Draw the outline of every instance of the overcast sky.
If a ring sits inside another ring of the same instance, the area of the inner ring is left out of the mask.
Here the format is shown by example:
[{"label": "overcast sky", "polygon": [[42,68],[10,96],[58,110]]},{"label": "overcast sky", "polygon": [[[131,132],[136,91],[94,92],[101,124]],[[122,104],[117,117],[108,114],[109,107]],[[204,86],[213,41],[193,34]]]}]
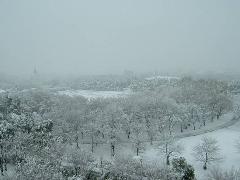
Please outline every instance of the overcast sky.
[{"label": "overcast sky", "polygon": [[122,73],[125,69],[139,72],[156,71],[172,72],[177,71],[183,72],[187,71],[200,72],[208,71],[225,72],[237,72],[240,68],[240,0],[136,0],[40,0],[36,1],[30,0],[0,0],[0,72],[7,72],[11,74],[31,74],[35,66],[42,73],[89,74]]}]

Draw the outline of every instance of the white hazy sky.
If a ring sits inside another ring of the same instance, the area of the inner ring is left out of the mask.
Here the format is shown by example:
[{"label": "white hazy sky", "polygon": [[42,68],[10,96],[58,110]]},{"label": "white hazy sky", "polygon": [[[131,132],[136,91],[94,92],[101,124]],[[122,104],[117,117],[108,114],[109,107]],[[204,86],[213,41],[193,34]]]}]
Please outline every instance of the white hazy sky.
[{"label": "white hazy sky", "polygon": [[19,74],[32,73],[35,65],[41,73],[86,74],[121,73],[126,69],[139,72],[160,70],[165,71],[194,71],[238,72],[240,65],[240,0],[234,0],[40,0],[36,1],[30,0],[0,0],[0,72],[6,72],[10,74]]}]

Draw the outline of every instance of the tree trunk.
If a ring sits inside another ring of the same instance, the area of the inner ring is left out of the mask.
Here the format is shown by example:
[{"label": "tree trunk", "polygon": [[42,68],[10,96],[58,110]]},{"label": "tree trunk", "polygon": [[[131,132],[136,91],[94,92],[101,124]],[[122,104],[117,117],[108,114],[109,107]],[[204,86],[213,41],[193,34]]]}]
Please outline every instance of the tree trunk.
[{"label": "tree trunk", "polygon": [[111,155],[112,157],[115,156],[115,145],[111,143]]},{"label": "tree trunk", "polygon": [[217,115],[217,119],[219,119],[221,117],[223,109],[222,111],[222,109],[221,107]]},{"label": "tree trunk", "polygon": [[211,122],[215,121],[214,120],[214,116],[211,116]]},{"label": "tree trunk", "polygon": [[169,135],[173,134],[172,133],[171,130],[171,126],[169,125],[168,129],[169,131]]},{"label": "tree trunk", "polygon": [[91,146],[92,144],[91,148],[92,154],[94,150],[94,148],[93,135],[91,137]]},{"label": "tree trunk", "polygon": [[78,169],[79,168],[75,167],[75,175],[78,176]]},{"label": "tree trunk", "polygon": [[166,164],[169,165],[170,165],[170,157],[171,156],[167,155],[166,160]]},{"label": "tree trunk", "polygon": [[2,177],[4,174],[3,175],[4,170],[3,159],[4,158],[0,157],[0,166]]},{"label": "tree trunk", "polygon": [[76,147],[79,148],[79,144],[78,139],[79,139],[77,134],[75,138],[76,143]]},{"label": "tree trunk", "polygon": [[207,166],[208,158],[208,154],[206,152],[205,156],[205,160],[203,168],[205,170],[207,170]]},{"label": "tree trunk", "polygon": [[153,137],[150,137],[150,145],[153,145]]},{"label": "tree trunk", "polygon": [[4,166],[6,172],[7,170],[7,159],[5,157],[4,162]]},{"label": "tree trunk", "polygon": [[139,148],[137,146],[137,157],[139,154]]},{"label": "tree trunk", "polygon": [[205,170],[207,170],[207,163],[205,161],[203,168]]},{"label": "tree trunk", "polygon": [[129,140],[130,138],[130,134],[132,133],[128,132],[127,137]]}]

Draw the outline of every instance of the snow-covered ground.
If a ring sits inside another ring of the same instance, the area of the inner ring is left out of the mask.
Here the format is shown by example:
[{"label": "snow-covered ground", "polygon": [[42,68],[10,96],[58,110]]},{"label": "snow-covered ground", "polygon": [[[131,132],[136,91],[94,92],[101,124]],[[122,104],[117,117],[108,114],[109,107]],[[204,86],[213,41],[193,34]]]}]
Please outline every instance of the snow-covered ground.
[{"label": "snow-covered ground", "polygon": [[[207,174],[209,170],[203,170],[203,165],[201,162],[197,162],[192,154],[194,146],[200,143],[202,138],[206,136],[215,138],[218,142],[220,149],[220,153],[223,158],[221,161],[214,164],[209,165],[209,168],[213,167],[218,166],[226,170],[230,170],[234,167],[235,168],[240,169],[240,154],[236,147],[236,142],[240,137],[240,119],[234,122],[237,122],[228,127],[223,126],[221,125],[225,125],[217,122],[216,121],[215,128],[212,124],[212,127],[206,130],[207,133],[199,131],[195,133],[188,134],[189,137],[183,137],[179,139],[177,143],[183,144],[184,150],[180,156],[186,157],[188,163],[194,166],[196,177],[197,175],[197,180],[205,180]],[[154,142],[153,146],[150,145],[150,142],[145,142],[145,151],[143,151],[141,155],[144,163],[156,163],[161,165],[165,165],[165,159],[164,154],[158,147],[159,142]],[[133,157],[137,154],[136,153],[131,143],[124,142],[116,146],[116,154],[121,154],[125,156],[130,155]],[[107,160],[111,160],[110,153],[110,148],[109,144],[102,144],[95,148],[95,152],[96,158],[102,157]],[[91,149],[90,144],[85,146],[86,149]],[[227,126],[228,122],[233,122],[228,119],[225,122],[226,126]],[[229,117],[231,115],[226,115],[225,118]],[[207,132],[208,130],[213,132]],[[219,130],[214,130],[214,128]]]},{"label": "snow-covered ground", "polygon": [[4,93],[6,91],[1,89],[0,88],[0,93]]},{"label": "snow-covered ground", "polygon": [[158,79],[171,81],[169,80],[179,80],[180,78],[181,77],[171,76],[151,76],[153,77],[144,78],[147,80],[151,80]]},{"label": "snow-covered ground", "polygon": [[57,93],[61,95],[67,95],[72,97],[77,96],[82,96],[88,99],[101,98],[113,98],[124,97],[130,94],[131,93],[130,90],[118,91],[102,91],[86,90],[66,90],[62,91],[58,91]]},{"label": "snow-covered ground", "polygon": [[[204,171],[202,167],[204,166],[201,163],[196,161],[192,155],[194,146],[195,146],[201,142],[201,140],[204,136],[208,137],[212,137],[216,139],[220,148],[220,153],[223,158],[221,161],[214,164],[212,164],[212,166],[218,166],[224,169],[225,170],[231,170],[232,167],[239,169],[240,167],[240,152],[237,150],[236,145],[236,141],[239,140],[240,136],[240,121],[238,122],[232,126],[211,132],[200,135],[183,138],[179,140],[179,143],[183,145],[184,146],[184,150],[181,156],[185,157],[189,163],[193,165],[195,170],[196,175],[198,180],[204,180],[206,179],[206,175],[208,172],[208,170]],[[162,157],[160,151],[155,148],[148,148],[143,154],[144,159],[146,159],[146,161],[155,161],[162,162]],[[211,168],[211,165],[209,167]]]}]

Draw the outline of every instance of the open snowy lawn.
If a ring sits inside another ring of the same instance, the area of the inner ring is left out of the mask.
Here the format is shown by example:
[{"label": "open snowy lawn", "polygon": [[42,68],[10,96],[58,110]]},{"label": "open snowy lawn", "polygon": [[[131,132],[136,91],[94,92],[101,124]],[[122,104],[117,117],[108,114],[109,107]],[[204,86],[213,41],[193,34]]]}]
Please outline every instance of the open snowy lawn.
[{"label": "open snowy lawn", "polygon": [[[230,127],[222,129],[212,132],[200,135],[184,138],[180,139],[179,141],[184,147],[184,151],[181,156],[185,157],[189,163],[193,165],[196,173],[197,177],[198,180],[202,180],[206,179],[205,176],[208,172],[208,170],[204,171],[202,167],[204,165],[199,162],[196,162],[192,154],[193,152],[193,147],[197,145],[197,144],[201,142],[202,137],[206,136],[215,138],[218,142],[218,144],[221,150],[220,153],[223,158],[220,162],[213,164],[209,166],[211,169],[211,166],[218,166],[224,169],[225,170],[229,170],[233,167],[238,168],[240,168],[240,151],[239,153],[236,147],[236,142],[240,137],[240,122],[239,122],[234,125]],[[157,161],[161,162],[162,156],[161,158],[161,153],[155,148],[149,148],[144,152],[143,156],[145,160],[156,161]]]},{"label": "open snowy lawn", "polygon": [[191,137],[185,138],[180,140],[180,142],[184,145],[185,149],[183,156],[187,159],[189,163],[193,164],[194,167],[196,171],[196,173],[199,178],[200,179],[204,179],[204,175],[208,172],[202,170],[202,164],[198,162],[197,163],[192,155],[192,150],[195,145],[200,142],[202,137],[207,136],[215,138],[218,142],[218,144],[221,150],[220,152],[223,158],[221,162],[214,164],[221,167],[226,170],[228,169],[229,171],[232,167],[239,168],[240,168],[240,151],[239,153],[236,147],[236,141],[239,139],[240,135],[240,122],[238,122],[238,123],[230,127],[215,131],[216,132],[206,133],[207,134]]},{"label": "open snowy lawn", "polygon": [[82,96],[88,99],[101,98],[115,98],[122,97],[126,96],[130,94],[130,92],[129,90],[121,91],[102,91],[86,90],[66,90],[64,91],[58,91],[58,94],[63,95],[67,95],[72,97],[77,96]]},{"label": "open snowy lawn", "polygon": [[166,80],[170,81],[171,80],[180,80],[180,77],[174,76],[154,76],[145,78],[147,80],[156,80],[154,79]]}]

